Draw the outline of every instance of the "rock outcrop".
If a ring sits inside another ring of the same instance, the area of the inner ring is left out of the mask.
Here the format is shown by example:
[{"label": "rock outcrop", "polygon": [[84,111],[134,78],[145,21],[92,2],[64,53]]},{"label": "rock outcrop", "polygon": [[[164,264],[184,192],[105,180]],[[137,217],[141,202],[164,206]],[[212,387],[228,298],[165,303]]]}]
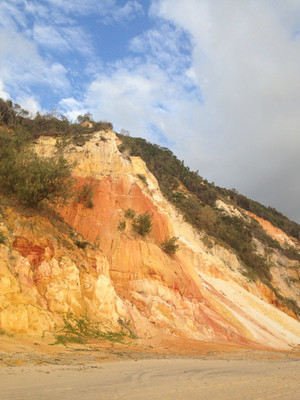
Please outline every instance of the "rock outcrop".
[{"label": "rock outcrop", "polygon": [[[118,151],[118,140],[113,131],[96,132],[84,145],[69,144],[64,150],[64,157],[76,163],[73,172],[79,192],[86,184],[93,189],[92,207],[77,201],[55,208],[61,219],[46,213],[17,211],[12,207],[2,206],[0,230],[6,238],[6,242],[0,245],[0,330],[34,335],[53,330],[55,325],[61,324],[63,314],[84,315],[114,329],[118,329],[118,318],[123,319],[140,338],[157,335],[161,332],[208,341],[228,341],[252,345],[256,343],[270,347],[283,349],[300,344],[300,323],[292,312],[276,303],[276,298],[273,292],[261,282],[250,282],[243,273],[243,268],[235,254],[217,244],[207,247],[202,235],[185,222],[181,214],[162,197],[157,181],[142,160],[136,157],[126,157]],[[272,278],[279,291],[299,304],[299,268],[279,253],[273,256]],[[154,227],[147,237],[141,237],[132,230],[130,219],[124,216],[127,209],[133,209],[137,215],[149,211]],[[47,156],[57,151],[56,138],[42,137],[36,146],[38,153]],[[171,236],[178,236],[179,251],[173,256],[163,252],[161,242]],[[231,209],[227,212],[238,214],[238,210]],[[123,229],[118,228],[123,220]]]}]

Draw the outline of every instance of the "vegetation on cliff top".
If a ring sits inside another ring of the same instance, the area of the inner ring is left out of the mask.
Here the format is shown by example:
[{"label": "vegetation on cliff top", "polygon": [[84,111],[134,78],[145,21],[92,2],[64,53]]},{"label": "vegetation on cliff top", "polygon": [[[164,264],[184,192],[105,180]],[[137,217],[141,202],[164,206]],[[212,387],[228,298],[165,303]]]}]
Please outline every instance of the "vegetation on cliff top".
[{"label": "vegetation on cliff top", "polygon": [[[54,109],[51,113],[42,114],[38,113],[34,118],[30,118],[29,113],[21,108],[18,104],[14,104],[9,100],[6,101],[0,98],[0,124],[14,130],[22,129],[23,133],[29,134],[34,140],[41,136],[47,136],[71,138],[75,140],[82,135],[89,134],[95,131],[104,130],[111,130],[113,127],[111,123],[104,121],[96,122],[92,120],[91,114],[87,113],[77,117],[77,123],[72,123],[63,115],[58,114]],[[92,122],[91,126],[82,124],[82,123],[88,121]]]},{"label": "vegetation on cliff top", "polygon": [[[57,137],[57,146],[58,150],[71,142],[77,145],[83,145],[93,131],[112,129],[112,124],[108,122],[93,122],[89,113],[78,116],[78,123],[70,123],[67,118],[54,112],[42,115],[37,113],[35,118],[30,118],[28,112],[24,110],[18,105],[13,103],[9,100],[0,99],[0,191],[6,195],[13,196],[25,205],[36,207],[42,200],[55,201],[64,201],[68,198],[76,196],[72,189],[73,182],[70,177],[73,165],[67,162],[59,152],[54,156],[46,158],[38,156],[34,149],[34,140],[41,136],[48,136]],[[89,208],[93,207],[93,189],[91,185],[85,185],[77,196],[77,200]],[[92,123],[87,125],[81,124],[88,121]]]},{"label": "vegetation on cliff top", "polygon": [[38,156],[28,142],[23,140],[25,136],[17,129],[14,135],[9,134],[6,130],[0,130],[0,189],[4,194],[16,196],[22,204],[31,206],[35,206],[45,199],[50,201],[65,200],[70,194],[72,185],[70,177],[72,165],[65,160],[62,156],[43,158]]}]

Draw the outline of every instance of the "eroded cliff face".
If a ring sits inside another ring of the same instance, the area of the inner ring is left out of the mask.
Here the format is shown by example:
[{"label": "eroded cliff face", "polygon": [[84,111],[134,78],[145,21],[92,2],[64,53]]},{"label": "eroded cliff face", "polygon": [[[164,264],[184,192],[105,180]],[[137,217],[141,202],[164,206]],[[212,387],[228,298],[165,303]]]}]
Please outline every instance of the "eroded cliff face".
[{"label": "eroded cliff face", "polygon": [[[118,317],[126,321],[138,336],[145,337],[157,335],[161,332],[210,341],[230,341],[247,345],[257,343],[276,348],[286,348],[300,344],[300,324],[293,314],[286,309],[279,310],[274,293],[260,282],[250,282],[243,274],[243,269],[234,253],[216,244],[209,248],[205,246],[203,239],[162,196],[156,180],[141,159],[134,157],[125,157],[118,151],[116,135],[111,131],[94,133],[92,138],[83,145],[70,144],[64,150],[65,157],[76,162],[73,173],[79,190],[87,183],[94,189],[93,207],[87,207],[84,203],[76,201],[56,209],[67,224],[49,216],[33,215],[18,212],[3,206],[0,229],[7,238],[7,242],[0,245],[0,330],[32,334],[40,334],[62,323],[62,314],[70,312],[78,316],[86,314],[93,320],[118,330]],[[282,255],[273,256],[274,265],[272,275],[278,290],[299,302],[299,267],[283,263]],[[130,220],[125,218],[124,211],[130,208],[139,214],[149,211],[152,216],[153,229],[145,239],[133,232]],[[172,236],[178,236],[180,249],[174,256],[167,255],[160,247],[162,240]],[[47,156],[57,151],[55,138],[41,138],[37,146],[38,152]],[[89,245],[82,249],[76,247],[76,241],[89,241]],[[127,221],[125,230],[117,229],[121,221]],[[286,276],[290,276],[294,286],[289,285]]]}]

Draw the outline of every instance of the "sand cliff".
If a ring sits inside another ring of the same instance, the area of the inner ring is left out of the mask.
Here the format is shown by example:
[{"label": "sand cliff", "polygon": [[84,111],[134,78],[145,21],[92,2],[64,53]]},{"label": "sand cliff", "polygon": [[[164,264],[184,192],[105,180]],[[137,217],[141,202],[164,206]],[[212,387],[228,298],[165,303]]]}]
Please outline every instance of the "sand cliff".
[{"label": "sand cliff", "polygon": [[[279,349],[287,349],[300,344],[300,323],[292,311],[279,304],[274,293],[261,282],[251,282],[244,275],[242,266],[234,253],[217,244],[207,248],[202,234],[194,230],[174,207],[165,200],[160,191],[157,182],[142,160],[136,157],[126,157],[118,151],[118,140],[113,131],[96,132],[84,145],[69,144],[64,150],[65,157],[76,163],[73,174],[79,189],[87,183],[94,188],[93,208],[76,201],[56,209],[64,221],[34,212],[24,212],[8,206],[2,207],[0,229],[6,236],[7,242],[0,245],[0,329],[8,333],[19,333],[37,335],[53,330],[55,325],[61,325],[63,314],[86,315],[92,320],[116,330],[120,328],[118,318],[125,320],[139,337],[151,337],[162,333],[216,342],[220,341],[251,345],[256,343]],[[299,268],[281,254],[275,253],[272,257],[272,271],[273,283],[280,292],[296,301],[300,306],[299,293]],[[129,207],[139,214],[149,211],[152,216],[153,228],[149,236],[143,238],[132,231],[130,221],[125,218],[124,213]],[[40,154],[49,155],[57,151],[56,138],[42,137],[36,146]],[[169,236],[177,236],[180,249],[174,256],[167,255],[160,247],[161,242]],[[88,245],[83,249],[76,247],[76,241],[89,241]],[[126,220],[126,230],[118,230],[119,223]],[[293,285],[288,285],[288,277],[293,281]],[[285,236],[283,240],[293,240]]]}]

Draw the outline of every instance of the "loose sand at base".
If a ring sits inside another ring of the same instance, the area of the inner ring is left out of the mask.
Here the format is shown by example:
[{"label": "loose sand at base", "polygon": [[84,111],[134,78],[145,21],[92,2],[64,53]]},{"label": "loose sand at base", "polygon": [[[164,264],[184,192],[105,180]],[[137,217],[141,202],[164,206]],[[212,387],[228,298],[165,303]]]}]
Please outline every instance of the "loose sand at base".
[{"label": "loose sand at base", "polygon": [[300,352],[295,350],[288,353],[269,351],[255,347],[251,349],[232,344],[210,343],[171,337],[163,337],[146,340],[133,340],[125,344],[96,342],[83,345],[71,345],[67,347],[61,345],[49,346],[50,342],[25,338],[10,338],[2,336],[0,340],[0,400],[51,400],[55,399],[70,400],[102,400],[127,399],[196,400],[252,400],[273,399],[298,400],[300,391]]}]

